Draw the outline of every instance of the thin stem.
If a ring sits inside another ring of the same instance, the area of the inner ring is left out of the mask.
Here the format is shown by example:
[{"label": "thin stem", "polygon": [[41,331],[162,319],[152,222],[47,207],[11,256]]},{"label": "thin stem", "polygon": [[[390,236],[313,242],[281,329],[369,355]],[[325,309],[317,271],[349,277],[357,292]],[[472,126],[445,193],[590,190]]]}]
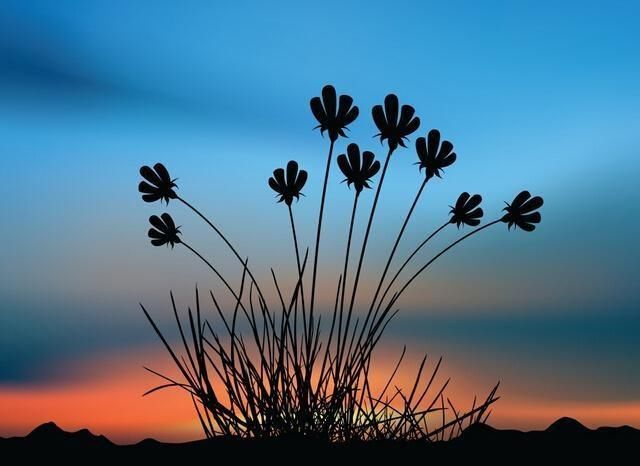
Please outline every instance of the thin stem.
[{"label": "thin stem", "polygon": [[396,251],[402,237],[414,210],[421,195],[429,179],[425,177],[418,190],[411,206],[402,225],[390,254],[375,292],[369,311],[370,313],[374,307],[379,294]]},{"label": "thin stem", "polygon": [[240,300],[236,293],[225,278],[221,274],[214,266],[197,251],[184,241],[182,241],[178,244],[182,244],[184,246],[199,258],[214,272],[227,288],[237,302],[241,301]]},{"label": "thin stem", "polygon": [[441,231],[451,223],[448,221],[445,223],[430,234],[412,253],[404,262],[398,270],[386,288],[377,306],[376,310],[379,310],[382,303],[393,285],[399,276],[415,255],[434,237]]},{"label": "thin stem", "polygon": [[293,238],[296,257],[298,274],[300,274],[301,270],[301,266],[300,261],[298,244],[296,231],[292,208],[289,204],[288,209]]},{"label": "thin stem", "polygon": [[319,253],[320,241],[324,207],[332,157],[335,141],[331,140],[327,161],[320,207],[316,236],[312,280],[312,284],[310,308],[309,317],[310,327],[313,328],[313,315],[315,300],[315,294],[317,275],[317,266]]},{"label": "thin stem", "polygon": [[253,274],[235,248],[226,237],[219,228],[218,228],[203,214],[191,204],[181,197],[178,196],[175,198],[181,202],[195,213],[208,224],[225,243],[247,271],[251,279],[255,285],[261,299],[266,302],[266,301],[257,281],[256,280]]},{"label": "thin stem", "polygon": [[374,199],[366,230],[360,255],[352,292],[348,314],[348,320],[351,315],[354,303],[362,265],[370,232],[378,201],[390,159],[394,149],[390,148],[387,155],[376,192]]},{"label": "thin stem", "polygon": [[478,233],[483,230],[493,225],[501,222],[501,219],[498,219],[487,224],[481,227],[479,227],[468,233],[452,243],[441,251],[416,272],[399,291],[393,298],[393,302],[396,302],[400,296],[413,281],[416,278],[427,268],[441,256],[459,243],[473,235]]},{"label": "thin stem", "polygon": [[[350,222],[347,244],[346,248],[344,265],[342,278],[341,295],[339,315],[338,337],[337,340],[338,344],[340,343],[342,334],[345,287],[347,279],[348,264],[349,260],[352,236],[356,213],[360,192],[356,191]],[[345,326],[345,338],[350,323],[348,319]],[[342,360],[339,356],[338,361]]]},{"label": "thin stem", "polygon": [[301,282],[300,287],[300,292],[302,300],[302,304],[303,314],[305,313],[306,305],[305,307],[304,293],[302,283],[302,271],[298,243],[297,236],[293,214],[292,207],[288,204],[288,208],[291,226],[293,236],[297,265],[298,275]]}]

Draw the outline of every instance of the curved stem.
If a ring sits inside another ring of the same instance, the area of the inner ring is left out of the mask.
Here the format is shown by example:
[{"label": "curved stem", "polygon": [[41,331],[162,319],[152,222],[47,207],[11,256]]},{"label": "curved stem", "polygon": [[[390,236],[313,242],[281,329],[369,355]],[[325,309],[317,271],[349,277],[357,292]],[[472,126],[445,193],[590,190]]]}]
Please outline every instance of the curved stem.
[{"label": "curved stem", "polygon": [[429,179],[425,177],[418,190],[411,206],[402,225],[388,259],[377,287],[368,312],[372,312],[379,294],[396,251],[402,237],[412,214],[423,191]]},{"label": "curved stem", "polygon": [[179,195],[175,198],[181,202],[190,209],[209,225],[218,235],[225,243],[247,271],[248,274],[255,285],[261,299],[266,302],[263,294],[253,274],[235,248],[226,237],[219,228],[218,228],[203,214],[191,204],[181,197]]},{"label": "curved stem", "polygon": [[398,299],[406,289],[413,281],[416,278],[427,268],[441,256],[459,243],[473,235],[478,233],[483,230],[493,225],[502,222],[500,219],[493,221],[468,233],[452,243],[441,251],[416,272],[407,282],[396,294],[393,299],[395,303]]},{"label": "curved stem", "polygon": [[205,263],[218,277],[227,288],[237,302],[240,303],[240,299],[228,282],[214,266],[197,251],[184,241],[179,242],[188,249]]},{"label": "curved stem", "polygon": [[429,235],[412,253],[404,262],[389,283],[384,292],[376,308],[377,312],[380,308],[380,307],[391,288],[399,276],[415,255],[434,237],[447,226],[451,223],[448,221],[438,228]]},{"label": "curved stem", "polygon": [[363,344],[361,339],[364,333],[362,332],[356,347],[354,358],[359,354],[364,354],[366,346],[372,343],[373,339],[376,335],[380,335],[379,330],[381,325],[395,303],[412,282],[435,261],[444,254],[458,244],[471,236],[497,223],[501,222],[500,218],[474,230],[468,233],[452,243],[437,254],[431,259],[412,276],[398,292],[396,292],[390,301],[385,307],[385,309],[377,321],[372,320],[371,324],[371,328],[366,337]]},{"label": "curved stem", "polygon": [[394,149],[390,148],[387,155],[381,175],[374,199],[366,230],[360,255],[352,292],[348,314],[348,319],[351,315],[357,290],[360,274],[368,240],[379,197],[386,173],[390,159]]},{"label": "curved stem", "polygon": [[309,317],[310,327],[313,328],[313,315],[315,300],[315,294],[317,275],[317,267],[319,252],[320,241],[324,207],[332,157],[335,141],[331,140],[327,161],[322,194],[317,228],[312,277],[312,285],[310,307]]}]

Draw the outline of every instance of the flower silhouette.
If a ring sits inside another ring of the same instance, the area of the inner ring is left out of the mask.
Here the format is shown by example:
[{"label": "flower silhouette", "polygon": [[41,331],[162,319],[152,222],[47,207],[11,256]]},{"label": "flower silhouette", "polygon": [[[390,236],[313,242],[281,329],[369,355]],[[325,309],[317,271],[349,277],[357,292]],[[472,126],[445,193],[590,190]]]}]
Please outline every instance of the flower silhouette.
[{"label": "flower silhouette", "polygon": [[471,196],[468,192],[463,192],[459,197],[454,206],[450,206],[452,216],[450,220],[451,225],[455,223],[458,228],[463,225],[476,226],[480,224],[480,219],[483,215],[483,210],[479,206],[483,198],[478,194]]},{"label": "flower silhouette", "polygon": [[151,240],[152,245],[157,246],[161,246],[165,244],[169,245],[173,248],[175,244],[182,243],[178,235],[181,234],[179,227],[176,226],[171,216],[167,213],[163,213],[160,217],[154,215],[149,218],[149,222],[153,227],[148,230],[148,236]]},{"label": "flower silhouette", "polygon": [[396,94],[390,94],[385,97],[384,108],[380,105],[373,106],[372,115],[375,123],[380,132],[374,136],[380,136],[381,143],[387,138],[390,150],[395,150],[398,145],[405,147],[404,140],[412,133],[417,130],[420,124],[420,118],[414,117],[415,109],[409,105],[402,105],[399,120],[398,117],[399,103]]},{"label": "flower silhouette", "polygon": [[541,221],[541,214],[537,211],[543,204],[543,199],[539,196],[532,197],[528,191],[521,191],[514,199],[511,204],[505,203],[508,205],[503,210],[507,212],[500,221],[507,223],[509,229],[514,226],[528,232],[535,230],[535,225]]},{"label": "flower silhouette", "polygon": [[432,129],[428,134],[427,139],[421,137],[416,140],[416,149],[420,162],[418,162],[420,170],[425,169],[426,178],[429,179],[434,176],[441,177],[441,171],[455,162],[457,157],[455,152],[453,152],[453,145],[450,141],[444,140],[440,145],[440,132],[436,129]]},{"label": "flower silhouette", "polygon": [[380,168],[380,161],[374,161],[374,153],[365,150],[362,154],[362,162],[360,159],[360,151],[357,144],[352,143],[347,146],[347,155],[343,154],[339,155],[337,159],[338,165],[340,169],[345,176],[345,180],[348,186],[353,184],[358,194],[365,188],[370,188],[369,183],[371,178],[376,175]]},{"label": "flower silhouette", "polygon": [[286,170],[286,180],[285,177],[285,171],[281,168],[274,170],[273,177],[270,177],[268,181],[271,188],[278,193],[280,198],[278,202],[284,202],[290,207],[294,197],[298,200],[309,174],[304,170],[298,171],[298,164],[294,161],[289,161]]},{"label": "flower silhouette", "polygon": [[340,95],[338,105],[337,104],[335,87],[328,85],[322,89],[322,98],[318,97],[313,97],[310,101],[311,110],[319,124],[316,128],[320,128],[322,134],[327,131],[332,142],[337,140],[339,136],[346,137],[344,129],[356,119],[359,114],[359,110],[357,106],[352,106],[353,102],[352,96],[344,95]]},{"label": "flower silhouette", "polygon": [[140,168],[140,174],[147,181],[140,181],[138,188],[139,192],[143,194],[142,199],[146,202],[154,202],[158,200],[164,200],[168,205],[169,199],[175,199],[177,196],[173,188],[176,188],[175,179],[172,180],[166,168],[160,163],[155,163],[153,169],[146,165]]}]

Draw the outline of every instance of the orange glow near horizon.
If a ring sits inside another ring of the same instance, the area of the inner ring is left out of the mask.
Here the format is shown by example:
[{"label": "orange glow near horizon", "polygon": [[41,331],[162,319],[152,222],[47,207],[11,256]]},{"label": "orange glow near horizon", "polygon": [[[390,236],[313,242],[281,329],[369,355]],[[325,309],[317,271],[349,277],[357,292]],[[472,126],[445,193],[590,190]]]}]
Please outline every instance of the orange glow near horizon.
[{"label": "orange glow near horizon", "polygon": [[[173,371],[165,353],[155,350],[97,358],[71,367],[73,375],[64,382],[43,385],[0,387],[0,437],[24,435],[41,423],[54,420],[62,429],[71,431],[87,428],[95,434],[103,434],[117,443],[134,443],[148,437],[164,441],[178,442],[202,438],[202,433],[190,400],[186,394],[176,389],[160,391],[143,398],[142,394],[158,382],[156,378],[142,369],[143,364],[171,375]],[[495,405],[490,423],[498,428],[543,429],[559,417],[571,416],[590,427],[605,425],[640,425],[640,402],[618,403],[587,403],[555,402],[527,399],[525,394],[512,394],[501,392],[502,398]],[[469,408],[474,390],[478,388],[477,381],[465,379],[463,369],[447,367],[446,360],[441,368],[440,382],[451,375],[452,381],[447,393],[459,409]],[[397,353],[382,351],[375,364],[381,368],[374,376],[373,385],[380,385],[390,373],[394,360],[384,356]],[[414,372],[419,361],[412,356],[403,365],[395,384],[410,389]],[[435,361],[431,361],[427,370],[432,369]],[[480,397],[487,393],[479,392]]]}]

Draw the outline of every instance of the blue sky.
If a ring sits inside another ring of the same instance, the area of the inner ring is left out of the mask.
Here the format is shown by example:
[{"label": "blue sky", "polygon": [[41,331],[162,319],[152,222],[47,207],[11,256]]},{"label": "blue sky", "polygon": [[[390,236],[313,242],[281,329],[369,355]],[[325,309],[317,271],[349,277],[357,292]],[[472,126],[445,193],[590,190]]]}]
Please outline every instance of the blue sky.
[{"label": "blue sky", "polygon": [[[488,219],[498,215],[502,205],[523,188],[545,197],[542,226],[533,234],[494,229],[443,259],[408,296],[390,340],[409,338],[437,353],[478,351],[496,376],[526,362],[531,380],[547,376],[563,382],[580,365],[572,381],[595,380],[589,393],[595,399],[634,399],[640,391],[640,378],[628,372],[640,362],[637,285],[638,275],[640,109],[639,6],[633,2],[324,2],[312,5],[302,2],[69,2],[5,1],[0,14],[0,161],[2,208],[0,267],[0,384],[37,383],[44,373],[78,356],[150,344],[153,338],[136,306],[140,300],[165,310],[170,287],[187,299],[194,284],[208,280],[204,268],[181,251],[152,249],[145,238],[147,216],[162,210],[142,203],[136,191],[139,165],[162,161],[179,180],[181,193],[213,216],[255,264],[272,264],[286,276],[293,266],[286,210],[275,202],[266,182],[272,170],[294,157],[310,174],[304,197],[294,208],[304,244],[310,245],[328,142],[311,129],[315,127],[307,102],[327,83],[353,96],[362,113],[352,126],[351,139],[382,157],[385,149],[376,141],[369,110],[391,91],[415,107],[423,123],[416,137],[435,127],[454,143],[459,158],[443,179],[429,185],[400,250],[404,252],[442,221],[461,190],[482,193]],[[376,221],[371,251],[387,249],[421,180],[412,144],[395,155]],[[332,277],[343,250],[351,197],[334,167],[329,196],[321,274]],[[201,225],[177,206],[168,207],[191,241],[234,273],[235,263]],[[387,257],[374,252],[368,256],[371,271]],[[531,384],[531,397],[546,397],[548,389]]]}]

